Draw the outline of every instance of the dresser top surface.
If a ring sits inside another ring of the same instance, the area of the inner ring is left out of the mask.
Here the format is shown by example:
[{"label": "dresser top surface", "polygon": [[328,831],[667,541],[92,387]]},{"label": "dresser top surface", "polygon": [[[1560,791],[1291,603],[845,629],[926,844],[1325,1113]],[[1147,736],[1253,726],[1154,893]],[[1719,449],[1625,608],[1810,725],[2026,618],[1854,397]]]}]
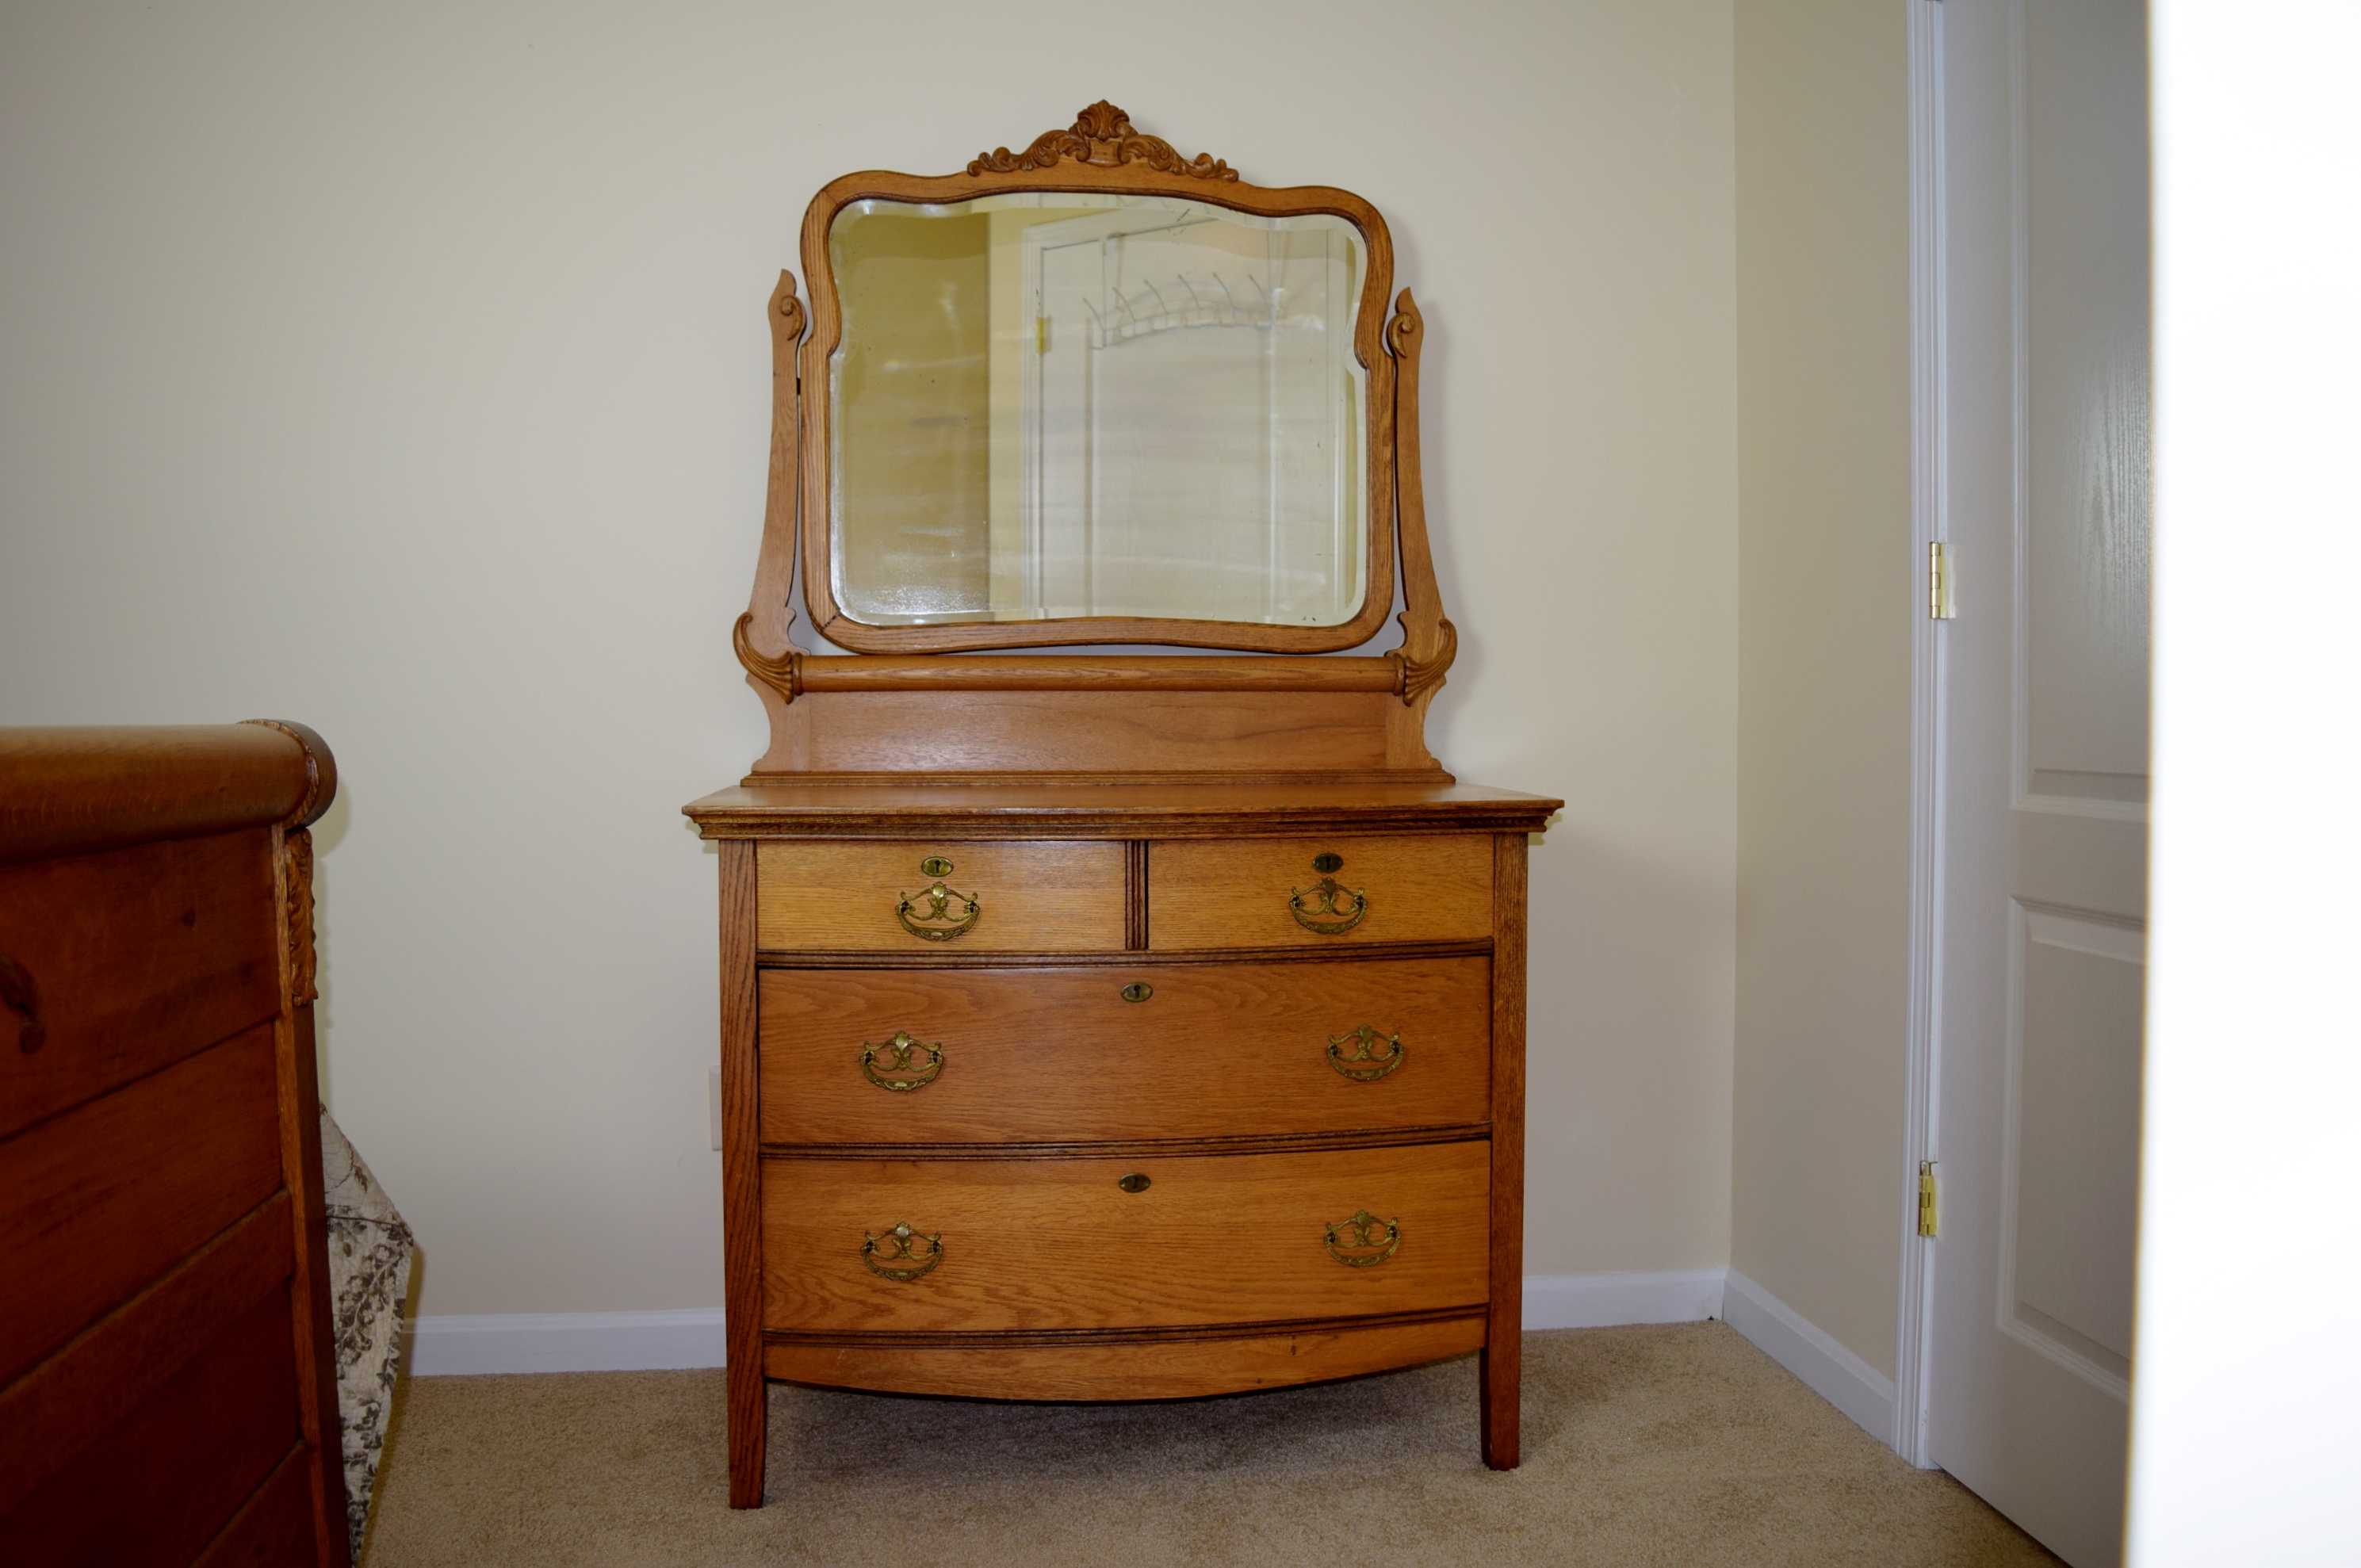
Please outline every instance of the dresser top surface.
[{"label": "dresser top surface", "polygon": [[1564,802],[1545,797],[1457,783],[1258,783],[1099,784],[1018,783],[963,785],[798,784],[743,785],[718,791],[682,808],[707,838],[939,836],[956,831],[994,838],[1088,837],[1208,837],[1291,832],[1528,832],[1540,830]]}]

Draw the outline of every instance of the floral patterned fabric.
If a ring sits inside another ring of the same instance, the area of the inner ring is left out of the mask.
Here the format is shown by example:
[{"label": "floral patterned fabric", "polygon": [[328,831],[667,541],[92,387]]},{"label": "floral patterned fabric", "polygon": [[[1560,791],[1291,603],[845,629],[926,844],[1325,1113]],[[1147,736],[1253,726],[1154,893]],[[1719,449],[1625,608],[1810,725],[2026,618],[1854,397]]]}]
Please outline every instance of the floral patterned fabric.
[{"label": "floral patterned fabric", "polygon": [[321,1126],[330,1277],[350,1536],[354,1556],[357,1562],[396,1377],[401,1309],[405,1301],[414,1244],[412,1234],[357,1153],[324,1109]]}]

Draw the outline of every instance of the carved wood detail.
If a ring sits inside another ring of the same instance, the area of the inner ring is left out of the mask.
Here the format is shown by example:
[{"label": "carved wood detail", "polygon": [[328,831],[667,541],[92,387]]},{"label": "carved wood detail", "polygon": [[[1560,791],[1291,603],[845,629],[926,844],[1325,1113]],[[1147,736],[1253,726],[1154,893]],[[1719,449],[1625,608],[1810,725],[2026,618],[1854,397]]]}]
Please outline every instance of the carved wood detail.
[{"label": "carved wood detail", "polygon": [[299,828],[285,835],[286,889],[291,1002],[299,1007],[317,1001],[313,883],[313,858],[311,834]]},{"label": "carved wood detail", "polygon": [[783,704],[791,704],[803,689],[800,668],[806,655],[791,643],[783,654],[775,658],[763,655],[752,648],[748,632],[754,620],[754,612],[750,610],[741,615],[733,630],[733,648],[743,668],[775,693]]},{"label": "carved wood detail", "polygon": [[[749,607],[733,631],[733,644],[758,693],[763,696],[774,733],[774,745],[763,766],[785,766],[779,737],[787,707],[803,689],[799,671],[803,652],[792,641],[794,580],[797,557],[800,459],[798,350],[809,321],[792,273],[783,269],[766,308],[773,348],[774,407],[763,532]],[[776,656],[761,652],[762,645],[781,649]]]},{"label": "carved wood detail", "polygon": [[981,155],[968,166],[968,174],[1012,173],[1029,169],[1052,169],[1068,158],[1099,168],[1115,168],[1136,162],[1159,171],[1218,181],[1235,181],[1240,177],[1223,161],[1202,153],[1185,159],[1167,140],[1136,131],[1125,112],[1104,99],[1082,110],[1071,128],[1044,132],[1022,153],[1013,153],[1005,147]]},{"label": "carved wood detail", "polygon": [[1398,648],[1386,656],[1394,663],[1397,673],[1396,692],[1406,705],[1413,705],[1444,685],[1446,672],[1455,658],[1457,638],[1455,626],[1445,618],[1439,622],[1440,649],[1433,657],[1423,660],[1412,658]]},{"label": "carved wood detail", "polygon": [[1419,367],[1424,325],[1410,288],[1401,290],[1385,333],[1387,347],[1396,362],[1394,433],[1398,531],[1405,609],[1398,619],[1406,634],[1401,647],[1389,654],[1399,669],[1398,694],[1415,709],[1418,725],[1422,726],[1427,704],[1443,684],[1456,653],[1456,630],[1444,614],[1433,568],[1424,510],[1419,427]]}]

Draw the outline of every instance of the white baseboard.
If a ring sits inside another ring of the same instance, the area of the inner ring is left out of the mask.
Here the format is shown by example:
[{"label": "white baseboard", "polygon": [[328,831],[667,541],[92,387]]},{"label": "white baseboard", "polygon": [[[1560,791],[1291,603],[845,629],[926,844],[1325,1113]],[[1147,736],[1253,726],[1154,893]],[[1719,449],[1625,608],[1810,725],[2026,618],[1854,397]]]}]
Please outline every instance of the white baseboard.
[{"label": "white baseboard", "polygon": [[724,1365],[724,1313],[715,1308],[675,1310],[534,1314],[434,1315],[411,1320],[405,1338],[402,1365],[414,1376],[641,1370],[718,1367]]},{"label": "white baseboard", "polygon": [[1721,1315],[1726,1269],[1713,1267],[1669,1272],[1531,1276],[1524,1279],[1522,1322],[1526,1330],[1585,1328],[1696,1321]]},{"label": "white baseboard", "polygon": [[1894,1446],[1895,1395],[1894,1382],[1746,1276],[1734,1269],[1727,1271],[1723,1317],[1729,1324],[1881,1442]]},{"label": "white baseboard", "polygon": [[[724,1364],[723,1312],[719,1308],[663,1311],[423,1316],[409,1322],[402,1365],[414,1376],[719,1367]],[[1524,1324],[1529,1330],[1701,1321],[1720,1311],[1723,1269],[1712,1268],[1677,1272],[1529,1277],[1525,1283]]]}]

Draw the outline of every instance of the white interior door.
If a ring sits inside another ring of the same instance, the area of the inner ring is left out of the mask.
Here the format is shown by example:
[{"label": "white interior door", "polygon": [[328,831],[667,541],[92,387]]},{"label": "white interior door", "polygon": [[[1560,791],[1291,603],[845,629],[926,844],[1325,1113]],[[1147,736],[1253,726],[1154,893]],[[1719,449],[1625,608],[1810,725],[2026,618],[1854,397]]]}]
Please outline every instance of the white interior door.
[{"label": "white interior door", "polygon": [[2146,19],[2143,0],[1949,0],[1942,5],[1945,510],[1957,615],[1940,630],[1942,842],[1934,1152],[1941,1183],[1927,1392],[1928,1455],[2079,1568],[2121,1560],[2142,1063],[2148,737],[2149,249]]}]

